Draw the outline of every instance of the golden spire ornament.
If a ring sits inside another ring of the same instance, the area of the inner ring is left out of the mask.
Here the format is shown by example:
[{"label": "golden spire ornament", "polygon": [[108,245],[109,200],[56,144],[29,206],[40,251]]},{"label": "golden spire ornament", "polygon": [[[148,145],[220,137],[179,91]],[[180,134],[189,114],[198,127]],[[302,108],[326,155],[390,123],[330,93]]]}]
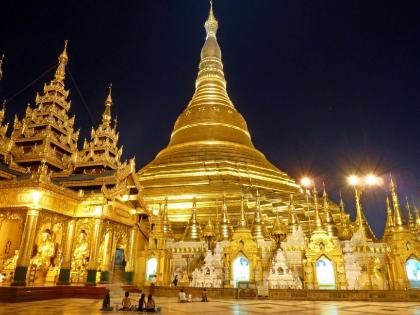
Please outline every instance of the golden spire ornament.
[{"label": "golden spire ornament", "polygon": [[410,205],[408,199],[408,197],[406,197],[406,206],[408,217],[408,223],[410,232],[414,233],[415,235],[416,231],[417,231],[415,222],[412,214]]},{"label": "golden spire ornament", "polygon": [[213,11],[213,1],[210,1],[210,9],[208,18],[205,23],[205,27],[207,35],[207,39],[209,37],[216,37],[216,35],[218,27],[218,22],[215,17]]},{"label": "golden spire ornament", "polygon": [[221,219],[219,225],[219,235],[218,235],[220,240],[230,240],[232,235],[232,226],[229,219],[228,215],[228,211],[226,201],[226,197],[224,193],[223,197],[222,212]]},{"label": "golden spire ornament", "polygon": [[104,128],[106,128],[110,126],[112,117],[111,114],[111,107],[113,103],[112,98],[112,83],[110,83],[109,88],[109,92],[107,97],[105,101],[105,109],[103,114],[102,115],[102,122],[104,126]]},{"label": "golden spire ornament", "polygon": [[390,201],[389,196],[387,196],[386,199],[387,217],[386,224],[384,232],[383,239],[385,240],[389,239],[394,231],[394,223],[392,209]]},{"label": "golden spire ornament", "polygon": [[266,238],[266,234],[264,221],[262,215],[260,207],[259,191],[257,188],[256,195],[256,205],[255,210],[254,219],[251,232],[253,237],[256,239],[264,239]]},{"label": "golden spire ornament", "polygon": [[323,205],[325,216],[325,223],[324,221],[326,231],[330,237],[337,237],[338,235],[338,231],[335,223],[330,210],[329,207],[328,196],[326,192],[325,186],[323,183]]},{"label": "golden spire ornament", "polygon": [[290,200],[288,210],[288,232],[289,234],[293,234],[297,232],[299,228],[299,222],[298,218],[296,214],[296,211],[294,203],[293,194],[290,194]]},{"label": "golden spire ornament", "polygon": [[68,42],[66,39],[64,46],[63,52],[61,54],[58,59],[59,60],[59,64],[56,71],[55,75],[55,79],[58,81],[64,81],[65,77],[65,69],[68,62],[67,47]]},{"label": "golden spire ornament", "polygon": [[165,237],[172,239],[173,237],[173,233],[171,225],[168,214],[168,197],[165,197],[165,200],[162,215],[162,231]]},{"label": "golden spire ornament", "polygon": [[318,208],[318,200],[316,186],[314,185],[313,191],[313,195],[315,210],[315,230],[313,231],[321,231],[323,230],[322,223],[319,213]]},{"label": "golden spire ornament", "polygon": [[391,175],[390,177],[390,188],[393,206],[394,212],[394,221],[395,231],[400,230],[404,230],[406,229],[406,225],[404,217],[401,212],[400,204],[397,192],[396,191],[396,186],[392,177]]},{"label": "golden spire ornament", "polygon": [[238,231],[239,229],[244,230],[248,230],[248,223],[247,219],[245,215],[244,204],[244,197],[242,192],[241,201],[240,217],[238,225]]},{"label": "golden spire ornament", "polygon": [[348,217],[346,214],[344,202],[342,198],[341,192],[341,190],[339,194],[340,196],[340,215],[341,227],[341,231],[340,235],[342,239],[346,239],[344,240],[350,239],[351,235],[349,227],[349,222]]},{"label": "golden spire ornament", "polygon": [[201,233],[201,227],[197,219],[196,198],[193,199],[192,212],[191,217],[189,223],[186,228],[185,231],[184,237],[184,241],[200,241]]}]

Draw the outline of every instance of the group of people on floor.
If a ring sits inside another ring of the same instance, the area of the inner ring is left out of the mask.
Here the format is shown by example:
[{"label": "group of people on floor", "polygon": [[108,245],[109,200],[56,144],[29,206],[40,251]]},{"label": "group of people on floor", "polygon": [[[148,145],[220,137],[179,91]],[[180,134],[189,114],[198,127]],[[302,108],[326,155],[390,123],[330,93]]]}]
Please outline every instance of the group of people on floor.
[{"label": "group of people on floor", "polygon": [[[191,302],[193,301],[192,296],[190,293],[187,297],[187,295],[183,288],[182,288],[178,294],[178,299],[180,303],[184,303]],[[206,288],[205,287],[202,291],[201,296],[201,302],[208,302],[208,297]]]},{"label": "group of people on floor", "polygon": [[131,300],[129,297],[129,292],[125,292],[125,296],[122,301],[122,309],[119,310],[128,311],[133,310],[138,311],[153,312],[157,312],[157,309],[152,294],[149,294],[146,302],[146,296],[143,292],[141,295],[137,306],[131,304]]},{"label": "group of people on floor", "polygon": [[[132,300],[129,296],[131,295],[126,291],[123,299],[122,300],[122,308],[118,309],[121,311],[127,311],[150,312],[158,312],[160,309],[156,307],[152,294],[149,294],[146,301],[146,294],[142,293],[138,302],[138,305],[132,304]],[[111,306],[110,300],[109,289],[103,300],[102,311],[112,311],[113,309]]]}]

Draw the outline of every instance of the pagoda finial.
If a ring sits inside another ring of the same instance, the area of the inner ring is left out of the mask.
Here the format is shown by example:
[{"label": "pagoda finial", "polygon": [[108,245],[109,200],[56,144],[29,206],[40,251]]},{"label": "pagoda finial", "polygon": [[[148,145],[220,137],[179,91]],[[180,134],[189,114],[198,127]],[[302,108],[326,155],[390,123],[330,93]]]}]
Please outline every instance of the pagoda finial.
[{"label": "pagoda finial", "polygon": [[102,122],[105,128],[110,126],[111,122],[111,107],[113,103],[112,98],[112,83],[110,83],[109,88],[109,92],[107,97],[105,101],[105,109],[103,114],[102,115]]},{"label": "pagoda finial", "polygon": [[3,53],[0,59],[0,80],[1,80],[3,76],[3,72],[2,67],[5,55]]},{"label": "pagoda finial", "polygon": [[413,201],[413,209],[415,218],[415,222],[417,231],[417,233],[420,233],[420,218],[419,211],[415,204],[414,203]]},{"label": "pagoda finial", "polygon": [[223,196],[222,213],[220,222],[218,227],[219,229],[219,236],[220,240],[230,240],[230,239],[232,235],[232,228],[228,215],[228,211],[226,201],[226,196],[224,192]]},{"label": "pagoda finial", "polygon": [[329,236],[334,237],[338,236],[338,231],[335,223],[333,217],[329,208],[328,195],[327,195],[324,183],[323,184],[323,206],[325,214],[325,228]]},{"label": "pagoda finial", "polygon": [[187,241],[199,241],[201,236],[201,227],[197,219],[196,206],[196,198],[194,197],[193,199],[192,212],[189,223],[185,231],[184,240]]},{"label": "pagoda finial", "polygon": [[171,225],[168,214],[168,197],[166,196],[165,198],[163,210],[162,215],[162,231],[163,233],[166,237],[171,238],[173,237],[173,233]]},{"label": "pagoda finial", "polygon": [[387,217],[386,224],[383,237],[384,240],[388,239],[392,234],[394,230],[394,223],[392,209],[390,201],[389,196],[386,197],[386,201]]},{"label": "pagoda finial", "polygon": [[408,215],[409,230],[413,233],[416,233],[416,226],[411,210],[410,204],[408,200],[408,197],[406,197],[406,207]]},{"label": "pagoda finial", "polygon": [[216,37],[216,35],[218,27],[218,22],[215,17],[213,11],[213,2],[214,1],[210,0],[210,7],[209,14],[208,18],[205,23],[205,27],[207,34],[207,38],[210,37]]},{"label": "pagoda finial", "polygon": [[315,185],[314,184],[313,193],[314,197],[315,215],[315,230],[323,230],[322,226],[322,222],[320,217],[318,209],[318,205],[317,190]]},{"label": "pagoda finial", "polygon": [[296,214],[296,211],[294,203],[293,194],[290,194],[290,200],[288,210],[289,214],[288,223],[288,232],[289,234],[293,234],[297,232],[299,228],[299,221]]},{"label": "pagoda finial", "polygon": [[404,217],[401,212],[400,204],[397,192],[396,191],[396,185],[394,182],[392,175],[390,175],[390,187],[391,195],[394,211],[394,221],[395,229],[398,230],[405,230],[406,228],[405,224],[406,225]]},{"label": "pagoda finial", "polygon": [[64,46],[63,52],[60,55],[58,59],[59,60],[59,64],[56,71],[55,75],[55,79],[58,81],[63,81],[65,78],[65,68],[68,62],[67,47],[68,42],[66,39]]},{"label": "pagoda finial", "polygon": [[255,239],[265,239],[266,237],[266,233],[265,226],[260,207],[259,192],[257,188],[256,195],[256,205],[255,209],[254,220],[252,226],[252,234]]},{"label": "pagoda finial", "polygon": [[240,214],[240,218],[238,226],[238,228],[247,229],[248,227],[248,223],[245,215],[244,204],[244,197],[242,192],[241,199],[241,205]]}]

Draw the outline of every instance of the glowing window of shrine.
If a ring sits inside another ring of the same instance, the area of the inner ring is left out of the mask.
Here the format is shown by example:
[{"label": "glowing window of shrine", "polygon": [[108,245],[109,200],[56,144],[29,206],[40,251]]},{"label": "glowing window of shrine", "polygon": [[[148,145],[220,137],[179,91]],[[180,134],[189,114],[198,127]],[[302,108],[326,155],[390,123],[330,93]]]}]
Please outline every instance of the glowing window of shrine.
[{"label": "glowing window of shrine", "polygon": [[243,281],[249,281],[250,276],[249,272],[250,272],[249,260],[246,258],[242,256],[235,258],[233,265],[234,285],[234,287],[237,287],[237,283]]},{"label": "glowing window of shrine", "polygon": [[335,275],[333,263],[327,258],[323,256],[318,259],[316,263],[316,270],[318,286],[319,289],[335,289]]},{"label": "glowing window of shrine", "polygon": [[406,262],[405,266],[408,280],[410,285],[410,288],[420,288],[420,261],[414,258],[409,258]]},{"label": "glowing window of shrine", "polygon": [[146,269],[146,280],[151,280],[155,277],[156,277],[158,261],[157,258],[153,257],[147,260]]}]

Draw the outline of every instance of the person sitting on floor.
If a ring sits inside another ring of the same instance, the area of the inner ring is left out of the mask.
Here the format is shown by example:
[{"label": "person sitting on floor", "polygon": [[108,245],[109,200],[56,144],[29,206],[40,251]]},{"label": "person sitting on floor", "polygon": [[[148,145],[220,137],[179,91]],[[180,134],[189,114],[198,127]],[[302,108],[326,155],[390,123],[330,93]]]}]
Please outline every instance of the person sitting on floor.
[{"label": "person sitting on floor", "polygon": [[200,301],[204,302],[208,302],[208,300],[207,291],[205,287],[202,291],[202,300]]},{"label": "person sitting on floor", "polygon": [[128,311],[130,310],[131,302],[130,298],[129,297],[129,293],[127,290],[125,293],[125,296],[122,301],[122,308],[119,310]]},{"label": "person sitting on floor", "polygon": [[156,312],[155,302],[151,294],[149,294],[148,299],[146,306],[146,312]]},{"label": "person sitting on floor", "polygon": [[144,293],[142,293],[140,298],[139,301],[138,309],[136,310],[140,311],[144,311],[145,309],[146,300],[145,302],[146,295]]},{"label": "person sitting on floor", "polygon": [[111,291],[107,290],[106,293],[105,297],[104,297],[101,311],[112,311],[113,309],[110,305],[110,296],[109,292]]},{"label": "person sitting on floor", "polygon": [[179,297],[179,302],[181,303],[185,303],[189,301],[187,301],[186,292],[185,294],[184,289],[181,289],[178,295]]}]

